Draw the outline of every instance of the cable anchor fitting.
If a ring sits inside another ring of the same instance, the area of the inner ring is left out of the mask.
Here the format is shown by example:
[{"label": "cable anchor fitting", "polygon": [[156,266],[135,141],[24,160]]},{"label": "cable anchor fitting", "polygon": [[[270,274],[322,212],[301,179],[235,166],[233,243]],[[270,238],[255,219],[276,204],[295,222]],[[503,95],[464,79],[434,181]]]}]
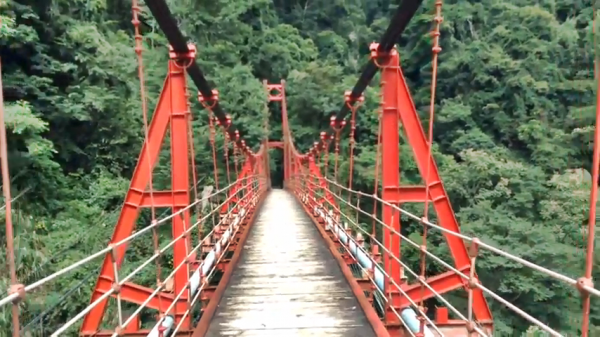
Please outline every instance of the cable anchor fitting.
[{"label": "cable anchor fitting", "polygon": [[[247,155],[251,155],[251,152],[249,148],[246,144],[244,139],[243,138],[240,142],[242,147],[242,149]],[[235,135],[238,136],[238,134]]]},{"label": "cable anchor fitting", "polygon": [[119,294],[121,290],[121,284],[117,283],[118,282],[113,282],[111,288],[115,294]]},{"label": "cable anchor fitting", "polygon": [[[388,57],[397,55],[397,51],[394,46],[389,52],[383,52],[379,50],[379,43],[374,42],[369,45],[370,54],[370,58],[377,67],[382,68],[391,68],[385,65],[381,65],[378,61],[379,58],[388,58]],[[399,68],[396,66],[391,66],[394,68]]]},{"label": "cable anchor fitting", "polygon": [[199,91],[198,94],[198,100],[204,108],[209,109],[207,110],[212,110],[218,102],[219,100],[219,94],[218,90],[214,89],[212,90],[211,91],[211,96],[207,98],[205,98],[203,94]]},{"label": "cable anchor fitting", "polygon": [[594,286],[593,281],[591,278],[581,277],[577,279],[577,283],[575,285],[578,291],[579,291],[582,298],[586,298],[590,296],[590,292],[586,289],[593,288]]},{"label": "cable anchor fitting", "polygon": [[[217,118],[217,125],[222,125],[225,131],[227,131],[231,125],[232,123],[232,118],[230,114],[226,114],[225,118],[224,123],[221,123]],[[228,135],[228,133],[225,134]]]},{"label": "cable anchor fitting", "polygon": [[323,143],[325,142],[327,134],[326,135],[326,131],[325,133],[324,131],[320,133],[320,138]]},{"label": "cable anchor fitting", "polygon": [[24,299],[26,295],[25,286],[22,284],[14,284],[9,287],[8,292],[10,294],[17,294],[17,297],[11,302],[15,304],[16,304],[23,300]]},{"label": "cable anchor fitting", "polygon": [[467,331],[471,334],[477,331],[475,329],[476,327],[475,322],[471,321],[467,321],[469,322],[466,322],[466,327]]},{"label": "cable anchor fitting", "polygon": [[117,336],[123,336],[125,335],[125,331],[123,327],[119,326],[117,327],[116,327],[114,332],[116,335]]},{"label": "cable anchor fitting", "polygon": [[332,116],[330,120],[330,125],[333,130],[337,133],[341,131],[344,127],[346,125],[346,121],[344,120],[338,121],[336,117],[337,116]]},{"label": "cable anchor fitting", "polygon": [[320,149],[319,148],[320,143],[318,142],[314,142],[313,144],[315,153],[318,153]]},{"label": "cable anchor fitting", "polygon": [[344,95],[344,99],[347,107],[351,110],[354,111],[363,104],[365,100],[364,95],[365,94],[361,94],[359,97],[355,97],[352,95],[352,91],[345,91]]},{"label": "cable anchor fitting", "polygon": [[471,242],[468,250],[468,254],[471,259],[475,259],[479,254],[479,246],[480,240],[477,238],[473,238]]},{"label": "cable anchor fitting", "polygon": [[[195,44],[188,44],[187,46],[188,52],[176,52],[172,46],[173,45],[169,45],[169,55],[170,59],[174,61],[177,65],[185,69],[189,67],[194,61],[196,57],[196,52],[197,50]],[[184,65],[179,63],[185,62]]]}]

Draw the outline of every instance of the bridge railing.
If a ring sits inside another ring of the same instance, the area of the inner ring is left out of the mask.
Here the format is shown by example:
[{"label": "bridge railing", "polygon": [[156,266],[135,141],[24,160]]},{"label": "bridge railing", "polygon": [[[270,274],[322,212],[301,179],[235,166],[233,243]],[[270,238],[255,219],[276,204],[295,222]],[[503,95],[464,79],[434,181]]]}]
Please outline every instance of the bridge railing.
[{"label": "bridge railing", "polygon": [[[391,203],[386,202],[378,196],[351,189],[322,176],[311,174],[308,169],[294,175],[294,191],[300,199],[339,241],[346,252],[362,270],[373,285],[372,289],[380,295],[378,299],[384,302],[383,305],[397,317],[412,337],[420,330],[416,320],[408,313],[404,314],[404,309],[410,307],[417,312],[419,319],[425,321],[428,327],[443,335],[436,325],[426,314],[418,300],[423,299],[435,298],[446,305],[460,320],[472,324],[471,329],[483,336],[489,336],[491,332],[473,318],[472,291],[478,289],[524,319],[553,336],[562,336],[562,334],[508,301],[492,290],[482,285],[474,275],[476,259],[482,259],[477,255],[480,248],[539,272],[549,277],[586,292],[595,297],[600,297],[600,291],[591,285],[566,275],[551,270],[468,235],[453,232]],[[470,244],[470,254],[472,258],[472,268],[457,268],[431,252],[425,247],[387,225],[376,216],[353,204],[343,197],[341,191],[353,196],[391,207],[394,211],[394,216],[405,216],[433,230],[459,238]],[[440,279],[429,281],[401,260],[399,252],[392,252],[377,237],[377,229],[386,228],[390,233],[448,270],[444,277],[460,278],[460,283],[469,293],[467,315],[463,314],[443,296],[443,292],[451,290],[443,287]],[[387,255],[415,280],[414,284],[407,284],[408,277],[402,274],[403,282],[398,283],[386,273],[381,260],[380,250]],[[368,231],[358,223],[359,216],[368,217],[378,227]],[[371,245],[369,252],[363,245],[366,237]],[[394,296],[394,291],[400,294]],[[432,334],[426,331],[426,335]]]},{"label": "bridge railing", "polygon": [[[118,325],[112,335],[117,336],[153,301],[157,298],[178,271],[191,261],[195,269],[187,284],[175,297],[149,334],[156,337],[161,325],[168,331],[176,331],[180,329],[182,320],[174,327],[173,313],[176,305],[185,292],[189,292],[192,299],[183,313],[177,313],[185,318],[196,303],[200,294],[222,259],[238,229],[240,223],[256,205],[259,197],[267,188],[265,175],[254,174],[245,176],[223,188],[196,200],[184,208],[167,216],[160,218],[125,238],[35,282],[24,286],[18,290],[0,299],[0,308],[10,303],[23,300],[58,278],[67,277],[72,272],[100,258],[113,254],[117,248],[130,244],[135,240],[166,224],[175,217],[179,216],[204,202],[214,200],[223,195],[222,202],[197,218],[181,235],[172,239],[127,275],[120,277],[117,264],[113,263],[116,277],[103,294],[54,332],[51,336],[58,336],[73,326],[102,301],[110,297],[117,297]],[[161,256],[174,247],[175,243],[181,240],[191,243],[190,237],[193,231],[199,231],[199,242],[193,247],[188,247],[186,260],[174,266],[173,270],[138,307],[128,318],[124,319],[122,309],[122,295],[129,281],[147,267]],[[216,215],[219,219],[207,233],[202,233],[202,226]],[[202,247],[210,247],[205,258],[199,261],[195,259]],[[220,231],[217,241],[215,234]]]}]

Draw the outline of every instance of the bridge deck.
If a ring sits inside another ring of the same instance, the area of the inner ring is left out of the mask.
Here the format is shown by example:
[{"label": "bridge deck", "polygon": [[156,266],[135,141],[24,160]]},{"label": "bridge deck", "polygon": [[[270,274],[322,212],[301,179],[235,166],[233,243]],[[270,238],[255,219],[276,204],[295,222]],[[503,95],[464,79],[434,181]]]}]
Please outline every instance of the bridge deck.
[{"label": "bridge deck", "polygon": [[275,336],[279,337],[310,336],[326,336],[363,337],[376,336],[372,328],[352,292],[337,263],[314,225],[291,194],[282,190],[273,190],[267,197],[247,240],[239,263],[219,304],[206,336]]}]

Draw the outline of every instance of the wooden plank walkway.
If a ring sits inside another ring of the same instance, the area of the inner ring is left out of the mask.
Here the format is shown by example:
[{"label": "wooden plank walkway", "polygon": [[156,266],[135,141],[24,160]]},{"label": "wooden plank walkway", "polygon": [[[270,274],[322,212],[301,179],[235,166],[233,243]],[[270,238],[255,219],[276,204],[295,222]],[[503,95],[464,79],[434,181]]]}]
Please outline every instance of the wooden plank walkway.
[{"label": "wooden plank walkway", "polygon": [[317,229],[291,194],[283,190],[273,190],[267,197],[255,223],[243,248],[241,259],[219,304],[206,336],[262,336],[293,337],[297,336],[364,337],[376,336],[365,315],[353,294],[336,261],[326,246]]}]

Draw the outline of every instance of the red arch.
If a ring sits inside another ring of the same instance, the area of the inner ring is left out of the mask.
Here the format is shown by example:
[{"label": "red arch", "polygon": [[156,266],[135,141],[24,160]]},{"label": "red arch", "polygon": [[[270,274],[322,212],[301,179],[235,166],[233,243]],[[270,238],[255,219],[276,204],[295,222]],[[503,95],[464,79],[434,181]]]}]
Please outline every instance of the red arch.
[{"label": "red arch", "polygon": [[267,145],[268,145],[268,148],[276,148],[284,150],[283,149],[283,142],[279,141],[269,141]]}]

